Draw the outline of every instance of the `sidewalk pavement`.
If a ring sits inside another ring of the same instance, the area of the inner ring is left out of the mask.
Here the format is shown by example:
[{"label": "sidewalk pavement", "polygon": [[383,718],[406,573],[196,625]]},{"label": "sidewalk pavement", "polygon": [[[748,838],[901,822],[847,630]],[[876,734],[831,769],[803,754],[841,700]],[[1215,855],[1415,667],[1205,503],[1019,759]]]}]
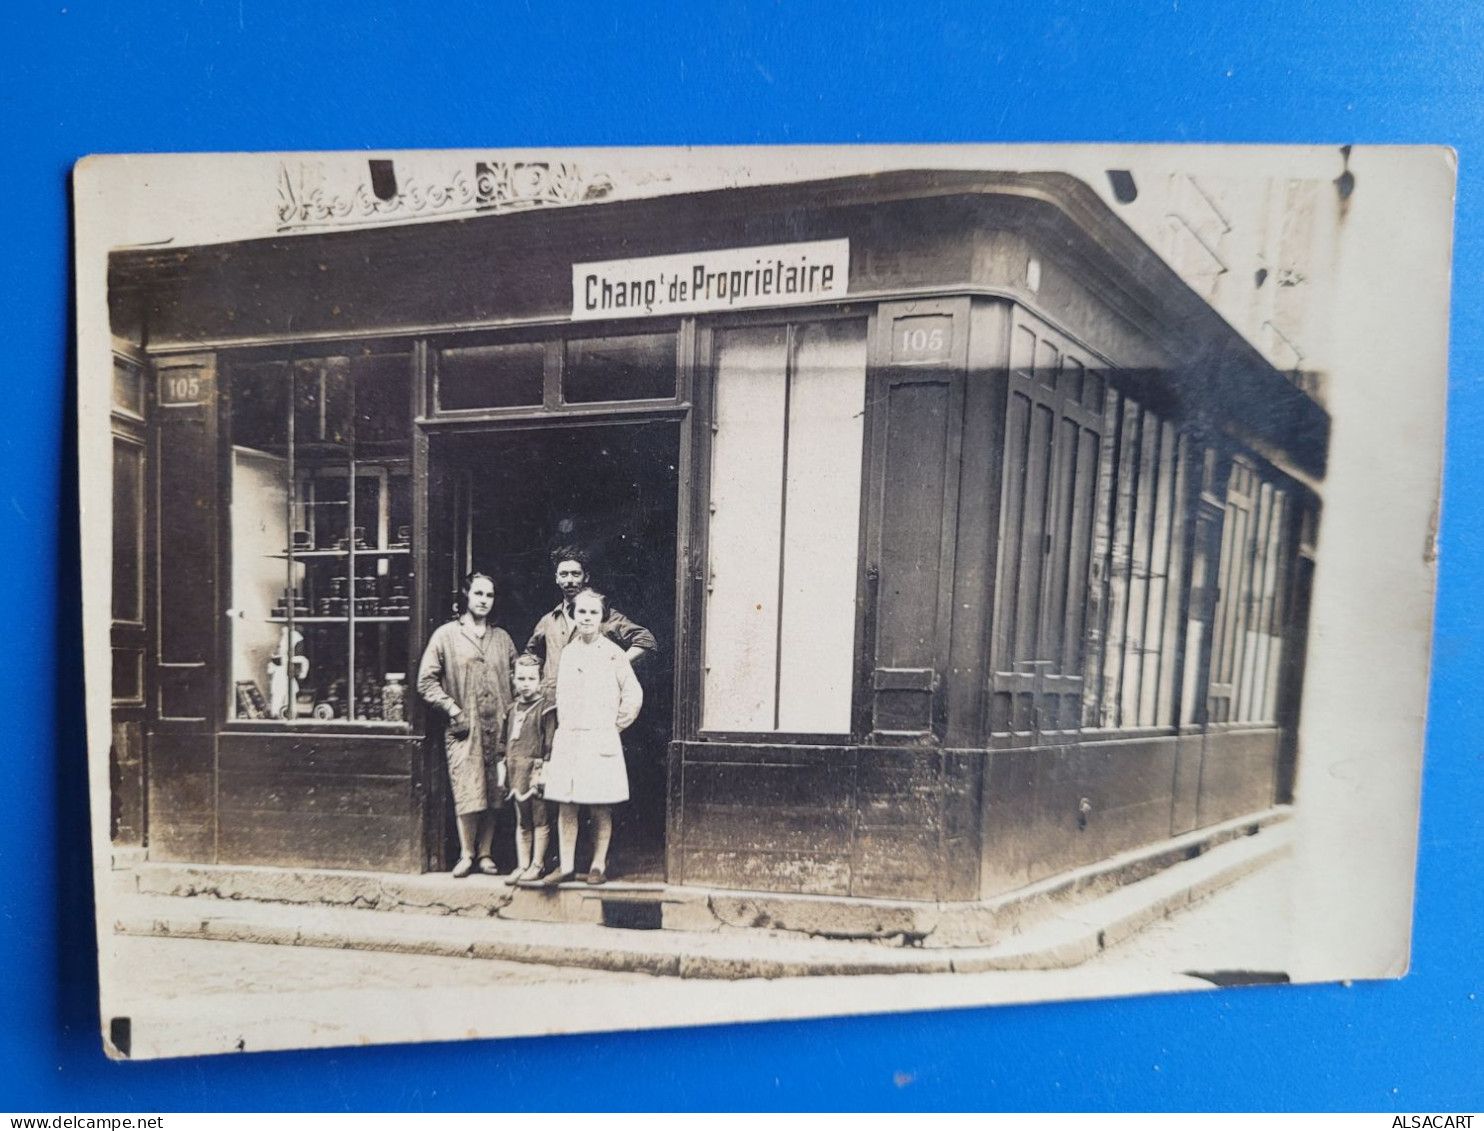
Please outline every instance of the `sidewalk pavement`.
[{"label": "sidewalk pavement", "polygon": [[[104,1028],[115,1017],[130,1017],[130,1055],[139,1058],[195,1053],[617,1029],[1092,997],[1208,987],[1211,981],[1189,974],[1241,969],[1282,973],[1289,867],[1283,858],[1237,883],[1202,886],[1187,872],[1173,885],[1167,872],[1085,905],[1006,946],[933,952],[921,948],[769,936],[768,932],[629,931],[591,925],[516,922],[139,896],[130,901],[120,925],[150,934],[117,934],[104,953]],[[1026,969],[1028,956],[1060,959],[1060,969]],[[1172,889],[1160,893],[1145,887],[1163,879]]]}]

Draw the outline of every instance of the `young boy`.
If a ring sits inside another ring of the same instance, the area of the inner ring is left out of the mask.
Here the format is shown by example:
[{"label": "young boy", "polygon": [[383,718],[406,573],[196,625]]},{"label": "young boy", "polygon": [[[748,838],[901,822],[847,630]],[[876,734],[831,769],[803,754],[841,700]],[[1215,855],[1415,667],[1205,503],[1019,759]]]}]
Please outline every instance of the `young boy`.
[{"label": "young boy", "polygon": [[542,693],[541,661],[529,652],[516,657],[513,679],[516,698],[505,713],[499,748],[506,765],[506,785],[516,810],[516,837],[517,867],[510,882],[532,881],[541,875],[549,841],[550,825],[547,807],[541,795],[541,772],[550,754],[556,727],[555,705]]}]

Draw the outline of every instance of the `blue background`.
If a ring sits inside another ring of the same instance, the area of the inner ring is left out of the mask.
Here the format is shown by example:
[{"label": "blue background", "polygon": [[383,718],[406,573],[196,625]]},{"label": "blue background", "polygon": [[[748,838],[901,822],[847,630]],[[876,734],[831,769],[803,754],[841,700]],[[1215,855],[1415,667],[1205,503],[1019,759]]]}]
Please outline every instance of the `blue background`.
[{"label": "blue background", "polygon": [[[1325,1108],[1410,1111],[1484,1107],[1484,834],[1479,673],[1484,670],[1484,590],[1480,587],[1484,308],[1484,202],[1477,170],[1484,151],[1484,19],[1465,2],[1126,2],[667,5],[325,4],[281,0],[185,4],[11,3],[0,16],[0,206],[6,219],[0,253],[6,429],[0,435],[0,506],[8,548],[0,558],[4,634],[0,673],[8,816],[0,824],[0,1110],[451,1109],[521,1106],[1092,1109]],[[1399,983],[1306,987],[652,1033],[109,1064],[99,1051],[81,720],[68,169],[87,152],[503,146],[1058,140],[1454,144],[1460,151],[1446,499],[1412,974]]]}]

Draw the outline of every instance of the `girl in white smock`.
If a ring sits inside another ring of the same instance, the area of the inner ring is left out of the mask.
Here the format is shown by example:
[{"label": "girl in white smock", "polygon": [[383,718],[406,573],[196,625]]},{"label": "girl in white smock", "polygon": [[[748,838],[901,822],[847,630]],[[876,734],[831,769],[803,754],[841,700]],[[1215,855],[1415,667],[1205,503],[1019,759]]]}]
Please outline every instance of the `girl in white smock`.
[{"label": "girl in white smock", "polygon": [[606,597],[587,588],[572,600],[576,636],[561,652],[556,683],[557,728],[545,780],[545,800],[559,804],[558,829],[560,864],[539,882],[548,887],[574,879],[580,805],[590,805],[594,832],[593,860],[586,882],[599,885],[605,881],[612,828],[611,805],[628,800],[629,791],[620,733],[637,719],[643,700],[642,691],[624,651],[599,632],[606,613]]}]

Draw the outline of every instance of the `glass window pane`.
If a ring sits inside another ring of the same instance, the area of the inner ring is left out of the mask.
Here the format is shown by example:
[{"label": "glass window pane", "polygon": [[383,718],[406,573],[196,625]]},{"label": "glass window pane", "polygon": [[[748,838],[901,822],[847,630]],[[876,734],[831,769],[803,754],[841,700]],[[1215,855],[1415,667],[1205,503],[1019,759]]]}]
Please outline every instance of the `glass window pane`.
[{"label": "glass window pane", "polygon": [[1123,398],[1120,424],[1117,436],[1117,458],[1112,500],[1114,509],[1108,575],[1107,622],[1105,638],[1103,726],[1132,725],[1132,720],[1123,717],[1122,698],[1128,675],[1124,667],[1128,627],[1128,615],[1131,586],[1133,531],[1141,410],[1135,402]]},{"label": "glass window pane", "polygon": [[1258,642],[1257,625],[1259,610],[1256,603],[1261,590],[1267,530],[1270,520],[1268,501],[1269,488],[1263,486],[1254,490],[1251,538],[1240,597],[1241,617],[1241,631],[1235,642],[1235,660],[1233,672],[1233,721],[1250,721],[1250,695],[1253,683],[1252,668]]},{"label": "glass window pane", "polygon": [[349,443],[350,425],[349,360],[342,357],[297,361],[294,367],[294,443],[298,449],[314,451],[322,446],[337,447]]},{"label": "glass window pane", "polygon": [[814,324],[798,327],[789,408],[778,726],[780,730],[807,733],[845,733],[851,729],[856,603],[866,362],[866,336],[863,322]]},{"label": "glass window pane", "polygon": [[1175,465],[1174,429],[1167,423],[1158,423],[1151,413],[1147,428],[1158,441],[1158,455],[1155,467],[1154,502],[1148,559],[1148,588],[1144,616],[1142,670],[1140,681],[1139,722],[1143,725],[1161,725],[1172,721],[1162,716],[1159,695],[1161,666],[1173,660],[1173,652],[1165,653],[1164,623],[1171,554],[1170,542],[1171,510],[1174,501]]},{"label": "glass window pane", "polygon": [[1291,548],[1288,543],[1291,514],[1291,506],[1286,492],[1276,491],[1277,507],[1274,532],[1270,548],[1272,559],[1270,598],[1267,623],[1269,646],[1265,663],[1264,690],[1260,716],[1263,721],[1276,721],[1277,697],[1286,613],[1285,600],[1290,577],[1289,565]]},{"label": "glass window pane", "polygon": [[1226,722],[1235,720],[1236,697],[1241,678],[1241,668],[1249,610],[1255,540],[1260,536],[1255,527],[1254,501],[1250,494],[1254,481],[1251,470],[1239,459],[1230,465],[1227,482],[1226,514],[1221,534],[1221,563],[1218,578],[1218,596],[1213,633],[1210,685],[1208,691],[1210,722]]},{"label": "glass window pane", "polygon": [[[1165,536],[1168,548],[1165,570],[1162,654],[1160,661],[1160,684],[1157,722],[1161,725],[1174,725],[1175,675],[1180,662],[1179,637],[1181,631],[1180,610],[1185,564],[1186,501],[1188,497],[1188,442],[1177,433],[1169,436],[1169,446],[1174,467],[1168,532]],[[1183,661],[1187,668],[1197,664],[1197,656],[1187,653]]]},{"label": "glass window pane", "polygon": [[[1095,489],[1103,444],[1101,434],[1084,426],[1079,431],[1072,491],[1067,558],[1066,608],[1061,670],[1069,674],[1085,674],[1086,657],[1083,646],[1097,635],[1089,621],[1097,608],[1090,594],[1089,580],[1092,575],[1095,551],[1092,547],[1096,504]],[[1080,706],[1076,711],[1064,710],[1064,717],[1081,717]],[[1074,729],[1080,723],[1070,723]]]},{"label": "glass window pane", "polygon": [[232,680],[229,709],[233,718],[267,717],[274,681],[269,662],[286,628],[272,622],[275,606],[289,584],[290,566],[285,553],[289,542],[289,420],[290,366],[283,361],[232,365],[230,372],[230,417],[233,443],[231,477],[233,643]]},{"label": "glass window pane", "polygon": [[757,731],[774,729],[778,630],[787,330],[780,326],[720,332],[717,336],[716,375],[709,536],[709,576],[706,615],[703,727],[713,730]]},{"label": "glass window pane", "polygon": [[566,362],[562,379],[562,398],[568,404],[653,399],[673,399],[676,394],[676,336],[670,333],[570,340],[566,346]]},{"label": "glass window pane", "polygon": [[138,623],[144,618],[142,606],[144,447],[136,442],[115,437],[113,454],[113,570],[112,615],[114,620]]},{"label": "glass window pane", "polygon": [[1059,366],[1059,352],[1055,346],[1046,341],[1041,341],[1037,345],[1035,367],[1035,379],[1040,383],[1051,388],[1056,388]]},{"label": "glass window pane", "polygon": [[1275,629],[1272,623],[1272,613],[1278,563],[1277,549],[1280,541],[1282,493],[1265,483],[1258,488],[1258,507],[1259,521],[1256,527],[1253,573],[1247,602],[1249,613],[1239,692],[1238,720],[1250,722],[1269,721],[1266,712],[1268,664]]},{"label": "glass window pane", "polygon": [[1033,370],[1037,341],[1033,330],[1023,325],[1017,325],[1013,335],[1011,349],[1011,367],[1014,372],[1028,378],[1033,377]]},{"label": "glass window pane", "polygon": [[300,451],[300,459],[296,461],[296,490],[292,546],[297,555],[307,551],[324,552],[333,551],[348,552],[352,539],[348,470],[342,462],[331,466],[317,466],[311,461],[304,460]]},{"label": "glass window pane", "polygon": [[283,362],[234,365],[231,370],[230,404],[232,439],[237,446],[286,456],[288,447],[288,365]]},{"label": "glass window pane", "polygon": [[1083,372],[1083,395],[1082,399],[1084,406],[1096,413],[1103,412],[1104,400],[1105,380],[1101,374],[1093,372]]},{"label": "glass window pane", "polygon": [[365,455],[368,445],[392,442],[406,443],[410,438],[412,405],[411,398],[412,376],[410,356],[405,353],[357,358],[352,361],[355,407],[355,436],[358,454]]},{"label": "glass window pane", "polygon": [[546,346],[539,342],[520,342],[445,349],[438,352],[437,383],[438,408],[444,410],[541,406],[543,402]]},{"label": "glass window pane", "polygon": [[[1213,559],[1215,523],[1208,513],[1202,512],[1196,517],[1191,568],[1189,606],[1190,614],[1186,628],[1186,640],[1182,692],[1181,725],[1191,725],[1197,722],[1199,685],[1202,651],[1205,645],[1210,623],[1206,618],[1208,592],[1216,567]],[[1198,459],[1204,464],[1204,455],[1197,455]]]},{"label": "glass window pane", "polygon": [[231,589],[236,618],[233,623],[233,705],[235,718],[270,716],[269,702],[275,690],[280,691],[280,707],[288,702],[288,683],[275,677],[276,666],[269,663],[288,630],[286,623],[274,623],[275,609],[290,581],[290,564],[284,553],[289,493],[288,460],[284,456],[241,446],[234,446],[231,478],[233,555]]},{"label": "glass window pane", "polygon": [[383,468],[360,465],[355,468],[354,515],[354,533],[357,550],[368,550],[385,544],[386,539],[385,518],[385,494],[386,474]]},{"label": "glass window pane", "polygon": [[1093,525],[1091,562],[1089,571],[1087,616],[1088,630],[1085,665],[1083,727],[1104,727],[1110,725],[1113,697],[1118,673],[1106,671],[1105,661],[1114,655],[1106,646],[1111,624],[1109,605],[1111,598],[1110,558],[1114,535],[1115,480],[1118,463],[1118,422],[1123,414],[1118,392],[1110,391],[1104,412],[1103,433],[1098,455],[1097,496]]},{"label": "glass window pane", "polygon": [[1063,360],[1062,381],[1062,390],[1068,401],[1074,404],[1081,402],[1084,394],[1084,381],[1085,369],[1083,363],[1075,358],[1068,356]]},{"label": "glass window pane", "polygon": [[1124,649],[1120,724],[1125,727],[1138,726],[1144,721],[1140,716],[1140,697],[1143,669],[1145,616],[1150,570],[1148,550],[1153,511],[1153,496],[1157,472],[1154,450],[1158,441],[1158,421],[1152,414],[1140,411],[1137,431],[1125,430],[1125,441],[1138,463],[1133,472],[1137,485],[1133,500],[1132,529],[1128,545],[1128,569],[1127,606],[1124,612]]}]

